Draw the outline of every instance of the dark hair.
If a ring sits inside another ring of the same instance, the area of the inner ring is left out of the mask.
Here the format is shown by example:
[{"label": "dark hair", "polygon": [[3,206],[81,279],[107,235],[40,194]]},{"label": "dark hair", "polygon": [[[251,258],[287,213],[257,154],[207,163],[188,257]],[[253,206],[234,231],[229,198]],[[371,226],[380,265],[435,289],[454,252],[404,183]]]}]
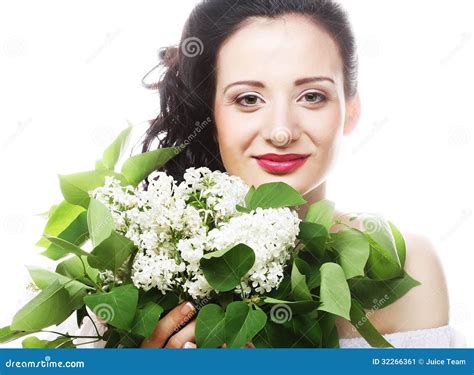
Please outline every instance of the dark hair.
[{"label": "dark hair", "polygon": [[336,41],[344,67],[344,87],[346,99],[357,94],[358,61],[355,40],[347,14],[339,4],[331,0],[203,0],[194,8],[185,24],[179,45],[160,49],[160,64],[165,70],[155,88],[159,89],[160,105],[160,112],[156,118],[151,121],[143,142],[142,152],[149,151],[153,141],[158,140],[159,147],[174,147],[184,144],[188,146],[161,169],[174,177],[177,181],[181,181],[185,170],[190,167],[207,167],[212,170],[225,170],[221,159],[217,142],[214,136],[214,126],[213,106],[216,83],[215,71],[217,54],[222,43],[241,27],[243,22],[250,17],[265,17],[274,19],[287,14],[298,14],[307,16],[325,30]]}]

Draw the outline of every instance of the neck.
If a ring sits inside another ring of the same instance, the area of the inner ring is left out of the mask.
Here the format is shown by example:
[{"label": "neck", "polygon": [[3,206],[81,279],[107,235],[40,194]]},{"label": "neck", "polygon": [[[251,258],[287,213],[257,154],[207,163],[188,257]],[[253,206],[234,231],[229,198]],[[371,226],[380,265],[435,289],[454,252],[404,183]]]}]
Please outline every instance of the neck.
[{"label": "neck", "polygon": [[303,220],[310,205],[319,201],[325,198],[326,196],[326,181],[322,183],[317,187],[303,194],[303,198],[308,202],[306,204],[299,206],[298,213],[299,219]]}]

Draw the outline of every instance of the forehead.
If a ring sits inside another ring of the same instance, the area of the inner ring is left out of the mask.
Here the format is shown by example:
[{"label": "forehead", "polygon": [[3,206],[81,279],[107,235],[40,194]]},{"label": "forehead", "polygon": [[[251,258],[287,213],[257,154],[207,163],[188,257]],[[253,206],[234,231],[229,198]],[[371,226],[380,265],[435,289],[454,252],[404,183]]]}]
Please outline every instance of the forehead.
[{"label": "forehead", "polygon": [[243,79],[276,80],[286,79],[293,80],[304,76],[321,75],[328,76],[339,82],[342,78],[342,63],[337,45],[328,33],[308,18],[300,15],[286,15],[276,19],[272,19],[259,17],[246,20],[242,27],[229,37],[221,46],[217,58],[217,77],[219,82]]}]

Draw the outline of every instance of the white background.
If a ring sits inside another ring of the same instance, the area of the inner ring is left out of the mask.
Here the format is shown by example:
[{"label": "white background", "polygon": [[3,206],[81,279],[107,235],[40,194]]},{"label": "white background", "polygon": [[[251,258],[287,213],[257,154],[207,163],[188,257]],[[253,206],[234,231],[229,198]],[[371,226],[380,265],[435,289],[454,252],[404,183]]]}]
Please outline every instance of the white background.
[{"label": "white background", "polygon": [[[0,327],[8,325],[13,314],[29,296],[24,289],[29,280],[25,265],[52,265],[34,245],[41,235],[45,221],[37,215],[61,199],[57,175],[92,169],[101,152],[129,120],[138,127],[133,138],[138,141],[146,125],[159,108],[156,94],[141,87],[141,77],[156,64],[158,47],[178,43],[182,26],[195,1],[27,1],[9,0],[0,3],[0,257]],[[474,181],[473,172],[474,151],[472,110],[473,106],[474,26],[472,19],[474,8],[472,1],[391,1],[343,1],[350,14],[360,51],[360,91],[362,98],[363,114],[357,131],[347,138],[338,166],[329,180],[329,197],[343,210],[381,212],[405,231],[417,232],[430,238],[435,245],[445,269],[450,293],[451,324],[466,336],[470,347],[474,347],[473,234]]]}]

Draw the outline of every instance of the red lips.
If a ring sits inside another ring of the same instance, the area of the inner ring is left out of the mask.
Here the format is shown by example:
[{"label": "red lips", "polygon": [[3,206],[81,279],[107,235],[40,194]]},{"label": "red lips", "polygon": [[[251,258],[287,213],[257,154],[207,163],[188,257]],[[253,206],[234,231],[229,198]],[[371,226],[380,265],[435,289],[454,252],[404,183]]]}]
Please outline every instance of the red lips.
[{"label": "red lips", "polygon": [[257,162],[261,167],[269,172],[274,173],[288,173],[293,171],[300,167],[308,158],[309,154],[276,154],[270,153],[256,156],[253,158],[256,158]]}]

